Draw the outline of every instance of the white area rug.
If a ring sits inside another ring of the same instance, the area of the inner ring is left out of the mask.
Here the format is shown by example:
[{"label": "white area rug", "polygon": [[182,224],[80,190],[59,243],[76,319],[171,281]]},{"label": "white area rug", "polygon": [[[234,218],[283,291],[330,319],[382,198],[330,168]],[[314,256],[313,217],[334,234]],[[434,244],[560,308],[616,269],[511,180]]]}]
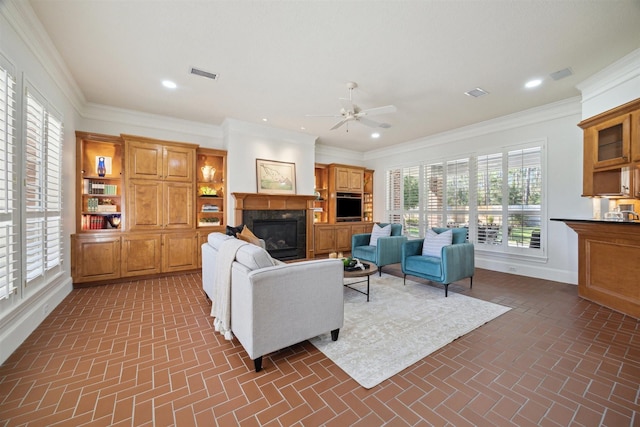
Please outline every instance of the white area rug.
[{"label": "white area rug", "polygon": [[[331,341],[330,332],[309,341],[365,388],[371,388],[454,340],[510,310],[511,308],[458,294],[449,290],[449,297],[445,298],[443,288],[407,281],[404,287],[402,278],[384,274],[371,276],[371,289],[370,302],[366,302],[366,296],[345,287],[345,320],[337,342]],[[358,289],[366,290],[366,283],[355,285]]]}]

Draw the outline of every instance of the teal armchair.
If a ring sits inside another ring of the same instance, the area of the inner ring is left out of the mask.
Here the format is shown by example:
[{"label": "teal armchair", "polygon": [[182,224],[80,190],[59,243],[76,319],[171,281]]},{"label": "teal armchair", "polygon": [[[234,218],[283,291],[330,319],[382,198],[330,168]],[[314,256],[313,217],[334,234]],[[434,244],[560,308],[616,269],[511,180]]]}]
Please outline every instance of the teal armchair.
[{"label": "teal armchair", "polygon": [[[371,233],[354,234],[352,237],[351,256],[358,259],[371,262],[375,264],[379,267],[379,275],[381,275],[383,266],[400,262],[402,245],[407,241],[407,237],[402,235],[402,224],[391,224],[391,235],[388,237],[382,237],[378,239],[376,246],[370,246]],[[388,224],[380,223],[379,226],[384,227]]]},{"label": "teal armchair", "polygon": [[[422,249],[424,239],[410,240],[403,244],[401,254],[401,266],[405,281],[407,274],[443,284],[445,288],[445,297],[448,297],[448,285],[466,277],[470,277],[470,289],[472,286],[475,267],[474,260],[474,246],[467,241],[467,228],[455,228],[453,232],[453,241],[451,245],[444,246],[441,250],[441,257],[423,256]],[[444,228],[432,228],[439,234],[450,229]]]}]

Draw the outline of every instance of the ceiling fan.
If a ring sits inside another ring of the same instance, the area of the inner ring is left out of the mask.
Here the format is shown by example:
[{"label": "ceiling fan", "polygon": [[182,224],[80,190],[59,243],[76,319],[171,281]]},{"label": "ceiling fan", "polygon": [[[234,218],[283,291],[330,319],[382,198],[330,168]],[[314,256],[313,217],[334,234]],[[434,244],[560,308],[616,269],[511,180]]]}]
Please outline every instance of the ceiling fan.
[{"label": "ceiling fan", "polygon": [[387,123],[380,123],[370,119],[367,117],[369,116],[393,113],[397,111],[397,107],[390,105],[362,110],[362,109],[352,102],[352,90],[358,87],[357,82],[348,82],[346,85],[349,91],[349,98],[339,98],[342,107],[339,114],[321,115],[307,115],[307,117],[336,117],[341,119],[329,130],[334,130],[351,121],[356,121],[371,127],[389,128],[392,126]]}]

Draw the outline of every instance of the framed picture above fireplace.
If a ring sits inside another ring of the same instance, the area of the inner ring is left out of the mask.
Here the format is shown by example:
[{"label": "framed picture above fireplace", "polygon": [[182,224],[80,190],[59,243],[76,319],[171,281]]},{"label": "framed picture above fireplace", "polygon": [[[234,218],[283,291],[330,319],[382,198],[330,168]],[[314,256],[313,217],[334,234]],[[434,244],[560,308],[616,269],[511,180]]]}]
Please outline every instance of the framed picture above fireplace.
[{"label": "framed picture above fireplace", "polygon": [[282,162],[262,159],[256,159],[257,193],[280,194],[296,194],[296,182],[295,163]]}]

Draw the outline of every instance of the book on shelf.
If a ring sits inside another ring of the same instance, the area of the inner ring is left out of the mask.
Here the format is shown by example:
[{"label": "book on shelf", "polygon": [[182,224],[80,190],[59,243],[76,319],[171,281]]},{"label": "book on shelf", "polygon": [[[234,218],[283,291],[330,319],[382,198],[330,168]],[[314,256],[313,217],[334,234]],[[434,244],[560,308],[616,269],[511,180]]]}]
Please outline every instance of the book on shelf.
[{"label": "book on shelf", "polygon": [[84,194],[99,195],[117,195],[117,185],[107,184],[102,181],[96,181],[88,179],[85,179],[83,183],[83,190]]},{"label": "book on shelf", "polygon": [[207,204],[203,204],[202,207],[201,211],[204,212],[219,212],[219,207],[216,205]]},{"label": "book on shelf", "polygon": [[88,230],[103,229],[105,225],[105,218],[100,215],[82,215],[82,222],[81,226],[82,230]]}]

